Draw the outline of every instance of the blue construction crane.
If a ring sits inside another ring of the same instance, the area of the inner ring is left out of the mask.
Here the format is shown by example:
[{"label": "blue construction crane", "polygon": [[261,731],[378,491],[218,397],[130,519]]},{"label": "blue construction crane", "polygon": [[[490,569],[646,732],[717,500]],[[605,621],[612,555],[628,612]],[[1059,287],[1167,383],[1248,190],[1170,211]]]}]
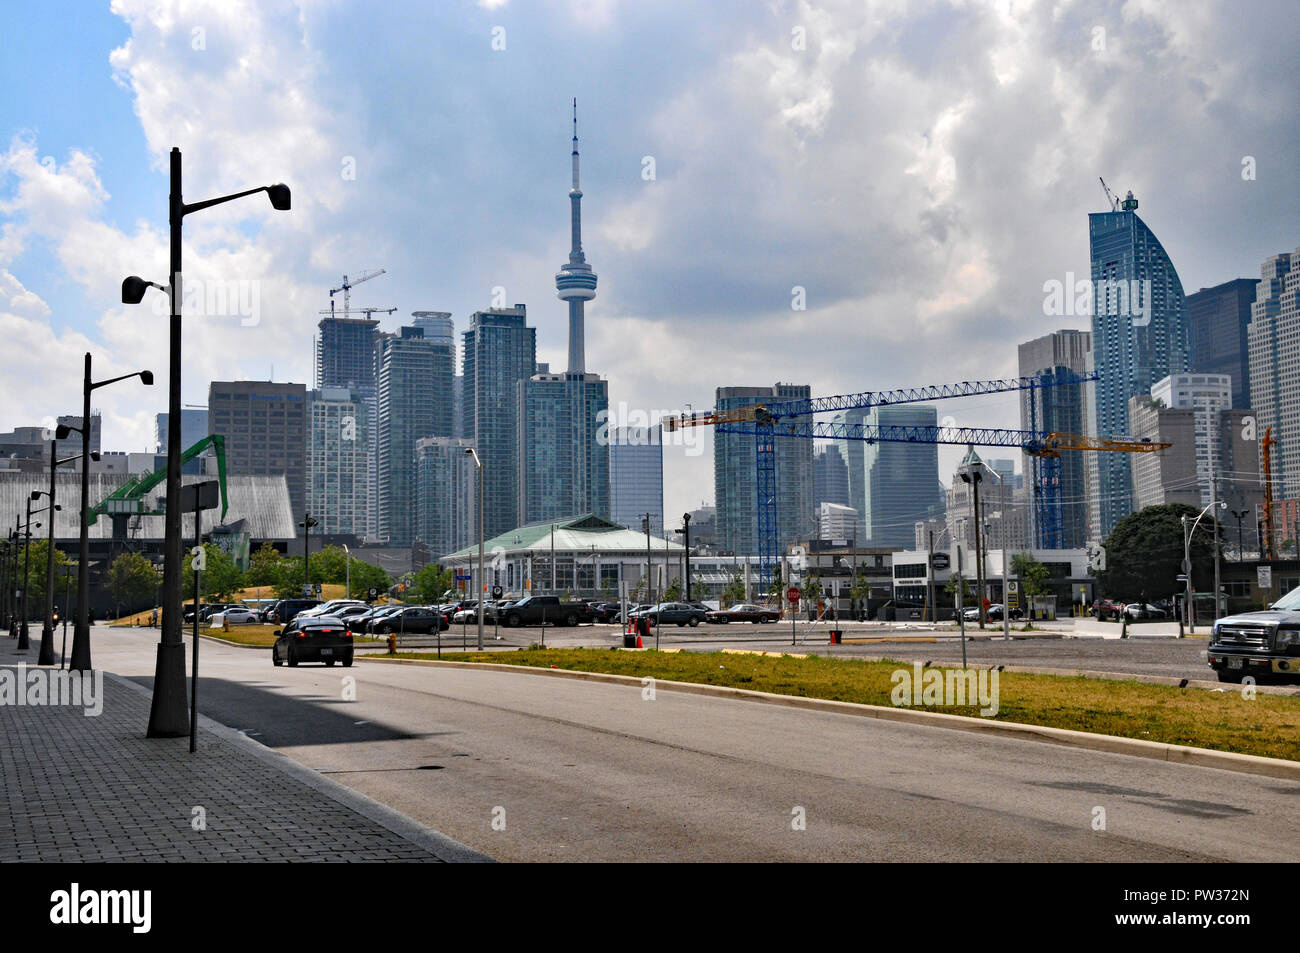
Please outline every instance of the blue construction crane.
[{"label": "blue construction crane", "polygon": [[[1058,457],[1061,449],[1121,449],[1108,446],[1076,446],[1087,438],[1043,432],[1006,429],[823,423],[789,418],[803,418],[816,413],[883,406],[1086,383],[1100,379],[1097,373],[1070,374],[975,381],[772,402],[728,411],[664,418],[664,429],[670,431],[697,426],[716,426],[719,433],[752,433],[755,438],[757,509],[757,534],[760,588],[765,594],[770,587],[776,562],[777,543],[775,437],[893,442],[940,443],[1017,447],[1035,456]],[[1059,477],[1052,500],[1049,493],[1042,506],[1060,515]],[[1060,444],[1062,436],[1068,438],[1068,446]]]}]

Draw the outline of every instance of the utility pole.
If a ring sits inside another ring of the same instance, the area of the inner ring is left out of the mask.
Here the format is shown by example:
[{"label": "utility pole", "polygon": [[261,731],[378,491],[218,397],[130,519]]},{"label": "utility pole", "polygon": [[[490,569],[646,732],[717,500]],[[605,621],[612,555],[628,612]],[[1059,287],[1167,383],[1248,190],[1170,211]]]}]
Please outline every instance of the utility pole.
[{"label": "utility pole", "polygon": [[642,518],[643,526],[646,535],[647,555],[647,568],[646,572],[647,590],[647,604],[654,604],[651,595],[653,591],[653,584],[652,575],[653,569],[652,562],[650,532],[650,513],[645,513]]},{"label": "utility pole", "polygon": [[688,512],[683,515],[683,529],[675,531],[684,534],[684,561],[685,601],[691,603],[690,564],[690,544],[689,527],[691,518],[691,514]]},{"label": "utility pole", "polygon": [[931,614],[931,623],[937,623],[937,610],[934,571],[934,535],[933,530],[928,530],[928,598]]}]

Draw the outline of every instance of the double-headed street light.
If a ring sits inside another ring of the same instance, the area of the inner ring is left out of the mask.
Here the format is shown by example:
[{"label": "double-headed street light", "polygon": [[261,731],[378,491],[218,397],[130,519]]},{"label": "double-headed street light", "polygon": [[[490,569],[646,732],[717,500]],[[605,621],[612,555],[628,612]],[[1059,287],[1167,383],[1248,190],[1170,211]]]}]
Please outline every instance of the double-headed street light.
[{"label": "double-headed street light", "polygon": [[60,425],[56,431],[56,438],[64,440],[73,430],[81,434],[83,464],[81,472],[81,485],[77,603],[77,615],[74,627],[73,646],[69,669],[86,672],[92,669],[90,646],[88,573],[89,565],[88,521],[89,511],[89,468],[84,461],[90,457],[91,421],[91,395],[94,390],[138,375],[144,385],[153,385],[153,374],[149,369],[96,382],[91,379],[92,356],[88,351],[84,356],[83,381],[83,413],[80,426]]},{"label": "double-headed street light", "polygon": [[50,514],[49,520],[52,526],[55,511],[59,511],[62,507],[53,503],[33,510],[31,503],[46,494],[44,490],[33,490],[26,499],[26,520],[23,528],[24,538],[24,547],[21,607],[21,616],[17,651],[25,651],[29,648],[28,609],[28,593],[30,586],[30,542],[33,528],[40,528],[40,523],[32,524],[32,516],[48,510]]},{"label": "double-headed street light", "polygon": [[[264,191],[277,211],[291,209],[290,187],[283,184],[265,186],[192,204],[182,201],[182,156],[178,147],[170,151],[169,225],[170,229],[170,273],[166,290],[170,300],[169,339],[168,446],[165,523],[162,636],[158,648],[148,737],[181,737],[189,734],[190,722],[186,696],[184,647],[181,634],[182,541],[180,508],[177,504],[181,488],[181,388],[182,336],[181,315],[183,291],[180,285],[182,270],[182,221],[188,214]],[[122,282],[122,301],[128,304],[140,303],[147,288],[159,286],[132,275]]]},{"label": "double-headed street light", "polygon": [[472,456],[477,469],[478,495],[478,514],[479,534],[478,557],[479,597],[477,603],[478,651],[484,651],[484,606],[486,587],[484,571],[484,513],[483,509],[484,491],[483,464],[475,448],[466,448],[465,453]]},{"label": "double-headed street light", "polygon": [[[53,645],[54,633],[54,579],[55,521],[52,516],[49,521],[46,576],[46,600],[38,665],[54,665]],[[56,503],[56,478],[58,467],[63,464],[81,460],[83,470],[88,470],[88,460],[98,461],[101,454],[97,451],[90,451],[88,459],[82,452],[62,459],[56,458],[57,441],[65,439],[70,435],[70,428],[64,424],[56,429],[55,440],[51,441],[50,456],[50,479],[48,495],[51,504]]]}]

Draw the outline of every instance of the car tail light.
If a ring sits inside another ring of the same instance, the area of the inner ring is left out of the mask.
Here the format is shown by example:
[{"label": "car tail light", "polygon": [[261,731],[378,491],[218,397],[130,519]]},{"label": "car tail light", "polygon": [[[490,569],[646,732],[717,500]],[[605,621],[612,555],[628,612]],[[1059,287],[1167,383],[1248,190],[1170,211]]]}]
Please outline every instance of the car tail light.
[{"label": "car tail light", "polygon": [[298,637],[302,638],[306,637],[307,632],[303,631],[299,631],[301,632],[297,633]]}]

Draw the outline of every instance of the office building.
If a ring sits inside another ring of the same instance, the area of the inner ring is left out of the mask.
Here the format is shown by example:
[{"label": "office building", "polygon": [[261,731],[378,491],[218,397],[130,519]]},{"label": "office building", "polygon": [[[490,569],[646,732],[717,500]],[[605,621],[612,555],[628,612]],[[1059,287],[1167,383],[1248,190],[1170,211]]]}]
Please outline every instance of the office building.
[{"label": "office building", "polygon": [[643,514],[650,513],[650,530],[653,535],[664,536],[663,493],[663,455],[660,426],[650,427],[620,427],[609,430],[610,517],[613,522],[635,529],[640,528]]},{"label": "office building", "polygon": [[435,559],[472,544],[478,537],[477,514],[477,467],[471,454],[465,451],[472,446],[472,441],[454,437],[430,437],[417,440],[415,446],[417,538],[428,546],[430,552]]},{"label": "office building", "polygon": [[[1088,539],[1087,489],[1084,454],[1079,451],[1064,451],[1056,458],[1025,455],[1022,462],[1032,504],[1030,515],[1034,545],[1039,549],[1082,548]],[[1087,373],[1092,337],[1090,331],[1060,330],[1023,343],[1018,348],[1018,376],[1052,381],[1067,381]],[[1085,434],[1087,428],[1087,384],[1055,384],[1021,391],[1021,429],[1043,433]]]},{"label": "office building", "polygon": [[[184,408],[181,412],[181,451],[185,450],[209,435],[208,420],[208,408]],[[168,453],[168,413],[155,414],[155,442],[158,454]]]},{"label": "office building", "polygon": [[[714,465],[718,544],[722,550],[739,554],[758,554],[756,454],[757,440],[753,434],[714,433]],[[817,515],[813,507],[813,441],[801,438],[776,438],[773,442],[775,460],[777,553],[793,542],[807,539],[816,528]],[[722,387],[717,389],[715,406],[719,412],[785,400],[801,400],[811,397],[810,385],[778,384],[773,387]],[[789,418],[795,421],[812,420],[808,415]]]},{"label": "office building", "polygon": [[1212,486],[1215,476],[1225,474],[1221,441],[1221,414],[1232,408],[1232,384],[1230,376],[1218,374],[1179,374],[1164,378],[1152,386],[1151,397],[1166,407],[1193,411],[1195,468],[1202,507],[1217,498]]},{"label": "office building", "polygon": [[1197,374],[1219,374],[1228,376],[1232,383],[1232,406],[1239,409],[1251,407],[1249,371],[1249,326],[1251,319],[1251,307],[1255,300],[1259,279],[1238,278],[1188,295],[1189,337],[1191,348],[1190,372]]},{"label": "office building", "polygon": [[464,397],[465,429],[476,447],[484,466],[484,520],[486,533],[491,536],[519,525],[518,475],[520,459],[518,441],[520,406],[519,383],[533,376],[536,363],[536,329],[526,326],[526,307],[517,303],[513,308],[493,309],[473,313],[469,328],[462,335],[462,365]]},{"label": "office building", "polygon": [[211,431],[224,436],[227,470],[229,475],[284,476],[293,512],[300,522],[306,506],[305,469],[306,464],[307,390],[305,384],[262,381],[213,381],[209,386],[208,414]]},{"label": "office building", "polygon": [[377,356],[377,391],[378,425],[377,445],[379,514],[378,535],[394,546],[410,545],[416,534],[415,489],[415,444],[421,437],[452,436],[454,360],[451,348],[425,339],[421,328],[405,325],[398,333],[381,335]]},{"label": "office building", "polygon": [[842,453],[833,445],[822,444],[815,447],[813,459],[814,487],[814,504],[831,503],[843,506],[850,506],[850,499],[848,470]]},{"label": "office building", "polygon": [[1271,437],[1278,443],[1270,450],[1274,498],[1294,498],[1300,495],[1300,248],[1293,252],[1272,256],[1263,263],[1249,330],[1249,366],[1252,402],[1258,438],[1262,440],[1270,427]]},{"label": "office building", "polygon": [[325,387],[309,392],[306,484],[307,510],[319,524],[314,530],[322,535],[353,535],[362,540],[369,535],[370,457],[369,402],[347,387]]},{"label": "office building", "polygon": [[608,383],[595,374],[537,374],[518,383],[518,511],[527,523],[563,519],[589,513],[608,519],[610,512],[609,446],[597,438],[608,415]]},{"label": "office building", "polygon": [[[1136,212],[1138,204],[1129,192],[1120,210],[1089,214],[1089,227],[1093,305],[1092,328],[1092,365],[1102,376],[1090,389],[1089,433],[1101,436],[1120,436],[1131,432],[1128,415],[1130,397],[1149,395],[1151,386],[1167,375],[1188,372],[1190,364],[1188,305],[1179,276],[1163,246]],[[1089,479],[1089,539],[1103,540],[1119,520],[1134,510],[1130,455],[1123,453],[1088,453],[1084,459]]]},{"label": "office building", "polygon": [[859,515],[856,509],[848,506],[821,501],[818,505],[819,516],[818,539],[852,541],[857,528]]}]

